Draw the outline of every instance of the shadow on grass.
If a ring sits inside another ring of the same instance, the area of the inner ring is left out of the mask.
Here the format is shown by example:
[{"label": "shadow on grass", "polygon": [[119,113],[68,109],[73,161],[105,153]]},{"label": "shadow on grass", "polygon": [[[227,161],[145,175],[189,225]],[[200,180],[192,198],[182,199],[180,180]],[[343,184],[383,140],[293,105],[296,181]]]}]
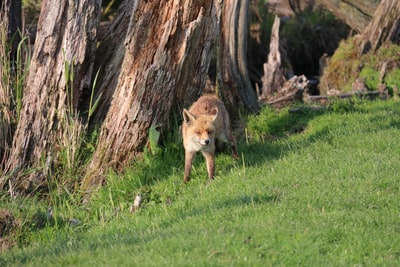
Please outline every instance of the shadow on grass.
[{"label": "shadow on grass", "polygon": [[[327,108],[316,109],[309,107],[302,107],[277,114],[275,111],[270,111],[266,114],[261,114],[256,117],[251,118],[248,125],[250,133],[250,141],[239,146],[239,153],[241,153],[247,166],[253,166],[278,159],[286,154],[294,148],[289,146],[283,141],[294,135],[302,134],[305,129],[307,129],[309,121],[328,112]],[[315,137],[312,139],[306,139],[304,143],[315,141]],[[300,147],[302,145],[299,144],[296,146]]]},{"label": "shadow on grass", "polygon": [[280,200],[280,195],[268,195],[256,194],[254,195],[240,195],[234,198],[233,198],[226,200],[220,201],[215,204],[216,208],[221,208],[237,206],[255,205],[266,204],[273,202],[276,202]]},{"label": "shadow on grass", "polygon": [[[340,134],[347,134],[347,131],[360,131],[367,133],[390,129],[400,129],[400,107],[396,101],[379,101],[363,99],[354,99],[350,99],[338,100],[331,103],[326,107],[319,109],[308,107],[295,108],[296,112],[285,111],[277,113],[269,109],[264,110],[258,115],[250,119],[248,125],[250,129],[250,134],[263,141],[251,141],[246,144],[242,142],[239,150],[243,155],[244,160],[247,166],[252,166],[275,160],[281,158],[291,151],[300,149],[308,146],[317,141],[323,141],[329,143]],[[325,114],[336,114],[338,118],[333,118],[317,129],[313,129],[313,134],[308,134],[306,138],[297,139],[293,142],[285,142],[285,140],[294,135],[301,135],[303,131],[307,129],[309,122],[319,116],[327,115]],[[362,123],[362,127],[351,129],[345,126],[349,123],[353,123],[356,121]],[[348,114],[352,114],[349,118]]]}]

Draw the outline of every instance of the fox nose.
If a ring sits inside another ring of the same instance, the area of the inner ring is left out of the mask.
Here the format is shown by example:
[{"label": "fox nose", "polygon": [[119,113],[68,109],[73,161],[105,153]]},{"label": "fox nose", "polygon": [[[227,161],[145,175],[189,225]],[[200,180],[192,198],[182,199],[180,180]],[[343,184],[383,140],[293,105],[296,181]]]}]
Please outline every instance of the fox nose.
[{"label": "fox nose", "polygon": [[207,145],[211,142],[210,141],[209,139],[205,139],[204,142],[205,145]]}]

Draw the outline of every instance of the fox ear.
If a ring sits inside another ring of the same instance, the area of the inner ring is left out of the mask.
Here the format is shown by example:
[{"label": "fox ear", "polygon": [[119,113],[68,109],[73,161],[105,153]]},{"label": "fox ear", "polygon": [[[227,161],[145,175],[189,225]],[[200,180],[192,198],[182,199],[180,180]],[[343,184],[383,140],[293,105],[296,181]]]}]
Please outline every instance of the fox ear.
[{"label": "fox ear", "polygon": [[215,120],[217,118],[218,114],[218,108],[216,107],[212,109],[210,113],[210,115],[213,115],[213,120]]},{"label": "fox ear", "polygon": [[188,123],[192,122],[196,119],[195,116],[186,109],[184,109],[182,115],[183,113],[183,116],[184,122]]}]

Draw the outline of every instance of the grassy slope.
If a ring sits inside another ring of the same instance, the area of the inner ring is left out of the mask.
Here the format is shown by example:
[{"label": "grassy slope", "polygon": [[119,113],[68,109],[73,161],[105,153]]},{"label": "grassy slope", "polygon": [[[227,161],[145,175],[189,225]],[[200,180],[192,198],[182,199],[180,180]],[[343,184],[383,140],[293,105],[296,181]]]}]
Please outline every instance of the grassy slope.
[{"label": "grassy slope", "polygon": [[[332,110],[307,113],[300,117],[284,112],[278,115],[267,110],[249,122],[249,141],[239,146],[243,159],[235,162],[227,155],[219,155],[217,165],[217,179],[209,185],[205,181],[205,166],[201,158],[197,160],[191,182],[187,186],[182,183],[182,156],[172,156],[182,152],[182,148],[173,146],[162,161],[148,161],[147,165],[136,166],[136,172],[127,173],[123,178],[112,178],[108,187],[103,189],[90,205],[79,209],[61,207],[54,210],[55,216],[79,218],[83,223],[75,227],[56,223],[31,234],[30,246],[5,253],[0,257],[0,265],[65,266],[238,266],[352,266],[356,265],[375,266],[398,266],[400,262],[400,224],[399,163],[400,107],[398,102],[378,102],[334,104]],[[139,212],[130,213],[129,208],[138,189],[145,194],[147,202]],[[267,135],[261,143],[264,130],[277,135],[301,129],[305,131],[272,141]],[[151,181],[149,187],[140,185]]]}]

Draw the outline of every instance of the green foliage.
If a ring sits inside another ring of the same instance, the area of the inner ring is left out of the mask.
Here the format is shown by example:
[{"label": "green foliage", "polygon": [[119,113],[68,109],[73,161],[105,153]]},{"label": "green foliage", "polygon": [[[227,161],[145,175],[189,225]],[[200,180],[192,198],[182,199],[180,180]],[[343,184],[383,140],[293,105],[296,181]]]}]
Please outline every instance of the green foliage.
[{"label": "green foliage", "polygon": [[[176,143],[177,130],[160,146],[161,152],[134,163],[121,174],[113,173],[108,175],[107,184],[94,195],[91,202],[81,206],[76,196],[60,198],[57,203],[31,202],[27,200],[9,200],[0,202],[22,218],[27,230],[18,235],[18,244],[22,247],[1,253],[0,265],[9,266],[89,266],[93,265],[122,266],[132,265],[155,266],[275,266],[399,266],[400,241],[393,237],[397,235],[400,192],[398,177],[400,154],[398,139],[400,128],[400,108],[397,101],[382,101],[350,100],[343,102],[336,102],[324,109],[317,111],[308,107],[298,107],[299,113],[263,109],[259,115],[249,118],[248,131],[257,136],[276,135],[280,138],[268,139],[249,138],[247,142],[239,142],[239,149],[242,159],[234,162],[229,155],[218,154],[216,178],[212,183],[207,183],[204,162],[199,156],[190,183],[182,183],[183,165],[183,151],[181,143]],[[41,220],[31,220],[37,212],[40,218],[49,206],[53,206],[53,218],[39,227],[34,226]],[[130,208],[137,194],[142,195],[144,200],[140,209],[132,213]],[[293,132],[290,123],[299,123],[304,130],[300,132]],[[72,219],[79,220],[79,224],[71,224]]]},{"label": "green foliage", "polygon": [[[266,2],[268,1],[259,1],[258,3],[257,10],[259,15],[260,16],[254,19],[255,21],[260,23],[260,25],[261,43],[269,45],[268,44],[270,43],[270,39],[272,27],[274,19],[274,18],[273,14],[269,13],[267,6],[266,8],[267,3]],[[262,19],[263,20],[259,21],[261,17]]]},{"label": "green foliage", "polygon": [[[380,82],[384,82],[389,89],[390,93],[392,93],[393,87],[399,88],[400,83],[399,80],[400,76],[400,72],[398,68],[400,65],[400,46],[392,44],[391,45],[383,46],[374,54],[362,55],[361,62],[364,66],[360,73],[360,77],[364,78],[366,83],[367,87],[372,90],[376,90]],[[379,81],[380,71],[384,63],[387,67],[383,81]]]},{"label": "green foliage", "polygon": [[353,60],[358,58],[357,51],[354,46],[354,38],[350,38],[346,40],[343,40],[333,56],[332,55],[332,60],[336,61],[345,60],[349,60],[349,59]]},{"label": "green foliage", "polygon": [[362,105],[363,101],[356,97],[352,97],[354,98],[344,99],[338,99],[331,101],[330,106],[329,104],[328,110],[338,114],[344,114],[353,112],[357,112],[359,106]]},{"label": "green foliage", "polygon": [[385,83],[389,88],[391,91],[395,87],[398,89],[400,89],[400,69],[394,69],[387,74],[384,79]]},{"label": "green foliage", "polygon": [[[331,88],[343,91],[349,91],[353,88],[351,85],[357,76],[364,79],[367,87],[372,90],[376,90],[380,82],[385,82],[389,89],[392,89],[394,85],[398,84],[398,72],[397,70],[400,65],[400,46],[392,44],[380,47],[375,53],[371,53],[363,54],[360,58],[358,55],[356,38],[350,38],[347,40],[342,42],[330,60],[330,62],[325,71],[320,83],[322,93]],[[387,65],[386,74],[384,81],[379,81],[380,72],[384,63]]]},{"label": "green foliage", "polygon": [[372,65],[377,66],[383,62],[385,61],[393,63],[393,62],[399,64],[400,52],[400,46],[395,44],[391,44],[387,45],[382,46],[373,54],[370,53],[364,56],[363,60],[368,63]]},{"label": "green foliage", "polygon": [[0,49],[2,54],[6,55],[1,58],[0,64],[1,64],[0,68],[1,84],[2,92],[0,92],[0,96],[3,107],[8,109],[7,112],[12,117],[13,123],[16,123],[19,117],[22,106],[23,91],[29,70],[32,50],[28,43],[28,37],[21,36],[21,40],[17,47],[15,62],[11,60],[11,44],[16,36],[12,37],[7,43],[7,32],[4,25],[0,23],[0,34],[1,40]]},{"label": "green foliage", "polygon": [[57,111],[62,129],[62,134],[58,139],[59,150],[58,161],[53,172],[52,178],[49,182],[50,187],[61,189],[54,195],[50,194],[51,198],[53,196],[59,197],[60,194],[67,194],[68,196],[77,191],[79,187],[79,183],[84,172],[84,164],[90,157],[95,150],[98,134],[98,129],[94,128],[89,130],[88,124],[99,102],[99,98],[94,100],[94,90],[99,72],[97,72],[93,81],[89,105],[87,112],[87,116],[84,120],[74,104],[75,80],[74,61],[73,57],[69,62],[65,57],[64,62],[64,77],[66,96],[66,104],[64,108]]},{"label": "green foliage", "polygon": [[355,42],[353,38],[349,38],[349,39],[342,41],[329,61],[329,63],[324,71],[324,75],[321,77],[320,84],[320,88],[321,94],[326,94],[328,89],[335,89],[341,91],[345,89],[350,92],[352,83],[358,75],[360,63],[358,56],[356,47]]},{"label": "green foliage", "polygon": [[365,84],[369,90],[376,90],[379,83],[379,72],[376,70],[370,67],[364,67],[360,73],[359,75],[363,80],[365,83]]},{"label": "green foliage", "polygon": [[16,37],[17,36],[12,36],[10,41],[8,36],[7,27],[0,16],[0,55],[2,55],[0,59],[0,161],[4,162],[9,152],[11,144],[14,127],[18,122],[19,117],[22,106],[23,92],[30,64],[31,48],[28,43],[27,37],[21,36],[21,40],[18,45],[16,51],[12,51],[12,44]]},{"label": "green foliage", "polygon": [[27,24],[29,28],[29,26],[34,25],[37,23],[40,13],[40,11],[42,0],[22,0],[22,7],[26,21],[26,25]]},{"label": "green foliage", "polygon": [[67,172],[69,175],[73,176],[75,172],[79,167],[79,149],[82,144],[85,131],[85,127],[80,120],[78,112],[74,106],[74,66],[73,59],[71,63],[64,58],[64,79],[67,98],[66,108],[63,110],[59,110],[59,115],[60,121],[63,131],[63,135],[59,138],[60,148],[60,162],[59,166],[61,173]]},{"label": "green foliage", "polygon": [[158,145],[160,140],[160,134],[159,129],[160,131],[160,126],[158,125],[153,125],[149,130],[148,140],[149,146],[149,152],[153,154],[154,155],[160,152],[160,149]]},{"label": "green foliage", "polygon": [[98,78],[100,71],[100,69],[98,69],[92,83],[92,88],[90,98],[89,105],[88,109],[87,122],[89,122],[91,118],[98,106],[100,102],[101,96],[102,98],[102,94],[101,92],[96,100],[94,100],[94,93],[96,86]]},{"label": "green foliage", "polygon": [[23,91],[25,86],[25,82],[27,78],[29,71],[31,56],[32,53],[30,47],[27,43],[28,43],[28,37],[24,37],[20,42],[17,49],[17,54],[15,66],[15,85],[14,83],[15,91],[15,100],[16,106],[17,118],[19,118],[20,112],[22,108]]}]

